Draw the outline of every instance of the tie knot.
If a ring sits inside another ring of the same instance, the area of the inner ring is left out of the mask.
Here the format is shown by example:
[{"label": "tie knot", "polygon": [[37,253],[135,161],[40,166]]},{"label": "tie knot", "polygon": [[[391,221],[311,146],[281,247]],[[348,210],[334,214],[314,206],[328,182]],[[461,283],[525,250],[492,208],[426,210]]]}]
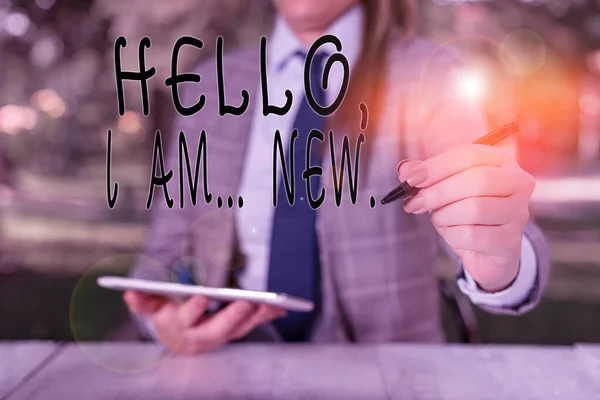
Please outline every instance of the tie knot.
[{"label": "tie knot", "polygon": [[[311,63],[310,65],[310,69],[316,68],[319,71],[321,71],[323,67],[324,60],[328,57],[328,54],[324,52],[316,52],[312,57]],[[295,55],[300,58],[304,61],[306,62],[307,57],[307,53],[303,50],[299,50],[297,51],[296,51]]]},{"label": "tie knot", "polygon": [[[313,97],[318,104],[323,105],[325,100],[325,94],[324,89],[326,86],[326,82],[324,82],[325,77],[323,75],[324,62],[328,56],[328,54],[324,52],[317,52],[312,57],[308,66],[305,65],[305,69],[308,68],[310,86]],[[299,50],[295,54],[307,63],[307,52]]]}]

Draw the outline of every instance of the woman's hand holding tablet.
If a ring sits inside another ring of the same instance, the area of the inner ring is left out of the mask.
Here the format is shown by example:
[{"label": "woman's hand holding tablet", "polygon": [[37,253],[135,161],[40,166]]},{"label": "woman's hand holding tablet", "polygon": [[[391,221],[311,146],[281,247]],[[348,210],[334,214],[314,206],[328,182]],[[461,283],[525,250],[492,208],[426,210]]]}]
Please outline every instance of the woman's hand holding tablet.
[{"label": "woman's hand holding tablet", "polygon": [[[310,306],[300,299],[294,299],[300,302],[289,302],[290,298],[275,294],[242,291],[227,289],[218,289],[194,286],[116,277],[102,277],[97,280],[100,286],[117,290],[125,290],[124,299],[130,311],[143,319],[155,338],[174,351],[191,354],[214,350],[229,342],[242,338],[261,325],[286,315],[286,310],[280,306],[268,304],[278,302],[296,308],[301,304],[305,307]],[[232,301],[214,314],[207,314],[210,299]],[[184,302],[176,301],[182,295],[190,295]]]}]

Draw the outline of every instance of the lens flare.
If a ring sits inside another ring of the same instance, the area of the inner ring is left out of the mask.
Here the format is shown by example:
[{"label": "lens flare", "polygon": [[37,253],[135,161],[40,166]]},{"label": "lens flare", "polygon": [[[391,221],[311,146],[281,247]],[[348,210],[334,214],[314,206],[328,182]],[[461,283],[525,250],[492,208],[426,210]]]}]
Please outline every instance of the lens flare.
[{"label": "lens flare", "polygon": [[24,106],[8,105],[7,106],[0,108],[0,132],[2,132],[10,135],[14,135],[24,130],[31,130],[36,127],[38,120],[38,114],[33,108]]},{"label": "lens flare", "polygon": [[589,92],[591,93],[585,93],[581,95],[579,102],[580,107],[583,112],[587,115],[592,116],[596,116],[600,115],[600,97],[598,94]]},{"label": "lens flare", "polygon": [[[181,244],[182,248],[181,253],[183,257],[193,257],[203,268],[198,279],[202,277],[206,279],[210,270],[219,269],[235,269],[241,267],[238,265],[230,265],[231,245],[223,236],[223,232],[232,230],[231,226],[223,228],[222,223],[226,213],[231,211],[224,209],[216,209],[216,205],[214,210],[205,211],[189,225],[187,231]],[[201,253],[205,256],[201,259],[196,256]],[[209,207],[215,204],[215,199]],[[197,196],[202,196],[200,191]],[[231,218],[230,223],[234,223]],[[204,201],[200,199],[197,201]]]},{"label": "lens flare", "polygon": [[486,91],[486,80],[482,72],[477,70],[466,70],[460,72],[456,78],[455,86],[456,94],[461,98],[467,101],[477,102],[482,100]]},{"label": "lens flare", "polygon": [[65,102],[59,94],[55,91],[51,89],[43,89],[38,91],[33,94],[31,100],[34,105],[42,111],[48,115],[53,118],[59,118],[65,115],[67,111],[67,107]]},{"label": "lens flare", "polygon": [[518,77],[526,77],[534,74],[545,64],[547,49],[544,41],[536,32],[526,29],[517,29],[512,31],[503,37],[500,43],[500,47],[499,58],[506,71]]},{"label": "lens flare", "polygon": [[118,129],[122,132],[131,135],[139,134],[142,130],[143,126],[141,115],[137,113],[132,111],[127,111],[123,116],[118,119]]},{"label": "lens flare", "polygon": [[139,262],[145,263],[146,268],[154,270],[159,273],[164,273],[165,266],[153,259],[135,254],[122,254],[106,258],[95,264],[84,273],[73,290],[70,303],[69,316],[72,335],[83,355],[92,362],[109,371],[126,374],[134,374],[144,372],[157,367],[171,352],[158,346],[155,351],[135,351],[129,352],[127,357],[119,356],[118,348],[114,348],[115,351],[107,352],[107,348],[93,343],[105,339],[111,332],[101,332],[108,325],[113,327],[134,324],[122,299],[123,293],[102,288],[95,283],[98,276],[105,275],[111,275],[124,276],[134,263]]}]

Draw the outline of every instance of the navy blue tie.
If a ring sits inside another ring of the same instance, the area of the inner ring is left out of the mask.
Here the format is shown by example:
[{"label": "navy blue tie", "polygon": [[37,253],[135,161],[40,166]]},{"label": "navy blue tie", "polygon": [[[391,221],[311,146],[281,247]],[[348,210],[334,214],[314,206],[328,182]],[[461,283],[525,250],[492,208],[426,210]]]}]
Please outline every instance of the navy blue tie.
[{"label": "navy blue tie", "polygon": [[[311,208],[307,200],[306,182],[301,176],[306,167],[307,140],[311,129],[317,129],[323,131],[325,118],[312,110],[304,95],[292,129],[298,129],[298,135],[294,144],[294,169],[292,178],[295,182],[294,205],[290,206],[287,198],[285,186],[280,178],[277,203],[274,216],[270,252],[268,291],[285,293],[315,301],[315,310],[309,313],[289,312],[286,317],[277,320],[273,323],[285,341],[304,341],[309,339],[312,326],[319,310],[320,296],[320,271],[318,245],[315,225],[317,212]],[[310,83],[314,99],[321,106],[325,105],[325,93],[321,85],[323,62],[326,54],[315,54],[311,62],[310,75]],[[320,166],[322,157],[321,146],[322,142],[313,138],[311,145],[311,155],[310,166]],[[320,180],[318,175],[310,177],[311,193],[314,199],[319,198]],[[285,162],[290,172],[289,146]],[[303,61],[306,55],[301,53]]]}]

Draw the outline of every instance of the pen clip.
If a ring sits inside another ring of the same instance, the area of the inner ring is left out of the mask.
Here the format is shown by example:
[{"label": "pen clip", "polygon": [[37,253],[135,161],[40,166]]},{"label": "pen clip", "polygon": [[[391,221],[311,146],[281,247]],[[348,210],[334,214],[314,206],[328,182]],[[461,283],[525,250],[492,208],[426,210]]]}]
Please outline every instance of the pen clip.
[{"label": "pen clip", "polygon": [[189,285],[197,285],[197,283],[193,277],[192,273],[189,270],[181,260],[178,260],[176,264],[171,268],[171,271],[174,276],[174,279],[177,283]]}]

